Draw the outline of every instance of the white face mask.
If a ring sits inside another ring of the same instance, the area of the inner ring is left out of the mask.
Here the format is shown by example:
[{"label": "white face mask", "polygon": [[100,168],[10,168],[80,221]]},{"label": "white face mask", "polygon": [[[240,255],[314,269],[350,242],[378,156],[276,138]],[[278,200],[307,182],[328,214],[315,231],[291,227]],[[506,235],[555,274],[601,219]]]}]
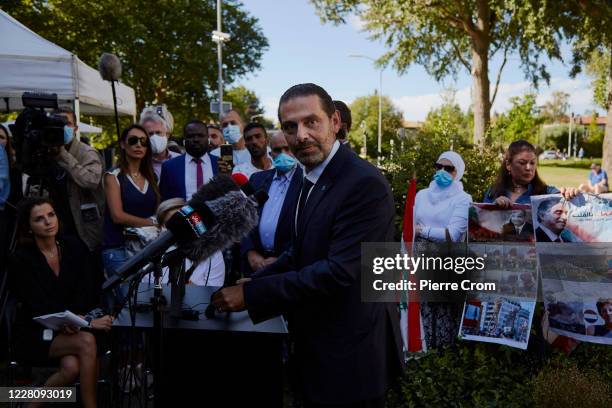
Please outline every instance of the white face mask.
[{"label": "white face mask", "polygon": [[151,145],[152,153],[154,154],[158,154],[164,152],[166,149],[168,141],[168,137],[162,136],[158,134],[153,134],[149,139]]}]

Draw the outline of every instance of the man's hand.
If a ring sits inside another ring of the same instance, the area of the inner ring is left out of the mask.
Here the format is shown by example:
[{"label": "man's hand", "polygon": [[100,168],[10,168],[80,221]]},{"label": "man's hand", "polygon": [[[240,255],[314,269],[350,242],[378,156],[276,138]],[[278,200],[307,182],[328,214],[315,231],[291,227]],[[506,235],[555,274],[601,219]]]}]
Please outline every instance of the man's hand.
[{"label": "man's hand", "polygon": [[250,266],[253,271],[257,271],[261,269],[266,266],[265,259],[257,251],[253,250],[249,250],[247,253],[247,258]]},{"label": "man's hand", "polygon": [[263,267],[265,267],[275,262],[278,258],[276,257],[267,257],[269,258],[265,258],[263,262]]},{"label": "man's hand", "polygon": [[245,309],[243,284],[224,288],[218,291],[213,295],[212,300],[213,305],[218,312],[241,311]]},{"label": "man's hand", "polygon": [[70,335],[75,334],[79,332],[79,328],[75,326],[69,325],[64,325],[64,326],[60,328],[60,330],[63,334],[67,334]]},{"label": "man's hand", "polygon": [[217,162],[219,172],[225,174],[230,174],[232,170],[232,166],[228,163],[222,159],[220,157]]}]

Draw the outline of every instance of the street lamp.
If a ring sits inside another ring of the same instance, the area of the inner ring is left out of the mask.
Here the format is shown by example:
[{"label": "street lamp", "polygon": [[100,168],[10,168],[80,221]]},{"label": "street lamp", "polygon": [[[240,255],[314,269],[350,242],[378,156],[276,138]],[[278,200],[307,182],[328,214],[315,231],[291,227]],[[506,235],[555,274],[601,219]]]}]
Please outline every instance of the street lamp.
[{"label": "street lamp", "polygon": [[219,118],[220,121],[223,114],[223,78],[222,49],[223,43],[230,40],[230,34],[222,32],[221,19],[221,0],[217,0],[217,30],[212,32],[212,41],[217,43],[218,59],[218,90]]},{"label": "street lamp", "polygon": [[[382,76],[384,68],[380,68],[379,71],[379,93],[378,122],[378,140],[377,151],[378,149],[377,165],[380,166],[381,162],[382,150],[381,146],[382,142]],[[348,57],[355,58],[360,58],[367,59],[373,62],[377,62],[374,58],[367,56],[359,54],[352,54]]]}]

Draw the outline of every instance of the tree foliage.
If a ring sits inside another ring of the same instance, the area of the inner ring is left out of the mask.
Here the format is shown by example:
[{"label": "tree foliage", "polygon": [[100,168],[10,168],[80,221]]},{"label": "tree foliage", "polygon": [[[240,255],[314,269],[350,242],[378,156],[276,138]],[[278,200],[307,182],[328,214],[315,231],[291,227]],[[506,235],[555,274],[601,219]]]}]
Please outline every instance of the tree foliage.
[{"label": "tree foliage", "polygon": [[[95,67],[102,52],[112,52],[118,55],[123,64],[123,75],[121,81],[135,88],[138,110],[142,109],[146,103],[166,103],[179,125],[191,117],[210,118],[209,102],[216,97],[217,81],[216,44],[211,41],[211,32],[216,29],[216,2],[212,0],[169,0],[152,2],[143,0],[120,1],[108,0],[0,0],[0,7],[38,34],[72,52],[89,65]],[[224,45],[224,80],[228,85],[241,76],[260,68],[260,61],[268,43],[255,17],[251,16],[238,0],[224,0],[223,5],[223,31],[229,33],[232,39]]]},{"label": "tree foliage", "polygon": [[233,110],[238,112],[246,123],[253,121],[259,122],[270,129],[273,125],[273,121],[263,116],[264,112],[264,109],[256,93],[242,85],[229,89],[224,95],[224,100],[232,103]]},{"label": "tree foliage", "polygon": [[566,120],[569,109],[569,94],[563,91],[554,91],[551,96],[550,100],[546,101],[540,113],[545,123],[559,123]]},{"label": "tree foliage", "polygon": [[609,80],[610,72],[612,70],[611,61],[611,56],[612,50],[602,51],[596,50],[592,52],[586,65],[586,72],[592,79],[591,86],[593,90],[593,100],[595,104],[606,110],[608,109],[608,95],[612,86]]},{"label": "tree foliage", "polygon": [[[540,79],[549,80],[546,64],[541,61],[541,57],[560,58],[560,34],[556,26],[543,24],[548,13],[555,13],[556,2],[508,0],[473,0],[451,1],[413,0],[311,0],[323,20],[344,24],[348,15],[355,14],[365,22],[365,28],[374,39],[383,40],[388,50],[379,60],[380,65],[392,63],[399,73],[405,73],[412,64],[420,65],[437,80],[454,75],[464,68],[473,78],[472,98],[474,117],[474,140],[478,143],[483,142],[489,123],[490,108],[495,99],[501,74],[509,54],[518,54],[525,76],[536,85]],[[501,66],[494,83],[492,96],[489,92],[489,60],[498,53],[503,56]]]},{"label": "tree foliage", "polygon": [[436,134],[450,141],[452,146],[458,143],[471,143],[472,140],[471,135],[472,134],[471,127],[473,119],[472,112],[464,113],[455,99],[455,92],[451,90],[445,94],[443,105],[429,111],[423,125],[423,130],[425,133]]},{"label": "tree foliage", "polygon": [[537,115],[536,98],[535,94],[529,93],[519,97],[510,98],[511,108],[506,112],[497,117],[491,131],[491,135],[492,141],[504,145],[508,144],[515,140],[522,139],[526,140],[534,144],[538,142],[539,127],[543,120]]},{"label": "tree foliage", "polygon": [[[358,150],[363,146],[363,137],[365,132],[367,140],[367,152],[369,157],[377,157],[378,123],[378,112],[379,100],[377,92],[368,96],[356,98],[350,106],[352,117],[352,128],[349,134],[350,143]],[[402,126],[402,114],[399,110],[393,103],[390,98],[383,96],[382,101],[382,153],[385,157],[390,155],[391,147],[391,140],[393,140],[396,150],[400,145],[400,140],[397,133]]]}]

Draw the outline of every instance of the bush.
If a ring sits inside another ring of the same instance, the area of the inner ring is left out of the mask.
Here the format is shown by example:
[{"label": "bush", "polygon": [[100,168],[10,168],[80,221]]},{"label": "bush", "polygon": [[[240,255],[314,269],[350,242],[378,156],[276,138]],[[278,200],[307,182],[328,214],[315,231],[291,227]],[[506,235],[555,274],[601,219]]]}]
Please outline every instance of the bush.
[{"label": "bush", "polygon": [[541,371],[534,381],[534,401],[536,407],[541,408],[553,407],[560,408],[599,407],[612,407],[612,389],[609,384],[604,381],[601,374],[592,370],[582,370],[572,364],[565,364],[557,367],[548,367]]},{"label": "bush", "polygon": [[592,160],[588,159],[576,160],[571,159],[567,160],[543,160],[538,162],[538,166],[542,167],[543,166],[558,167],[567,168],[590,169],[591,164],[595,162],[601,164],[601,158],[597,158]]}]

